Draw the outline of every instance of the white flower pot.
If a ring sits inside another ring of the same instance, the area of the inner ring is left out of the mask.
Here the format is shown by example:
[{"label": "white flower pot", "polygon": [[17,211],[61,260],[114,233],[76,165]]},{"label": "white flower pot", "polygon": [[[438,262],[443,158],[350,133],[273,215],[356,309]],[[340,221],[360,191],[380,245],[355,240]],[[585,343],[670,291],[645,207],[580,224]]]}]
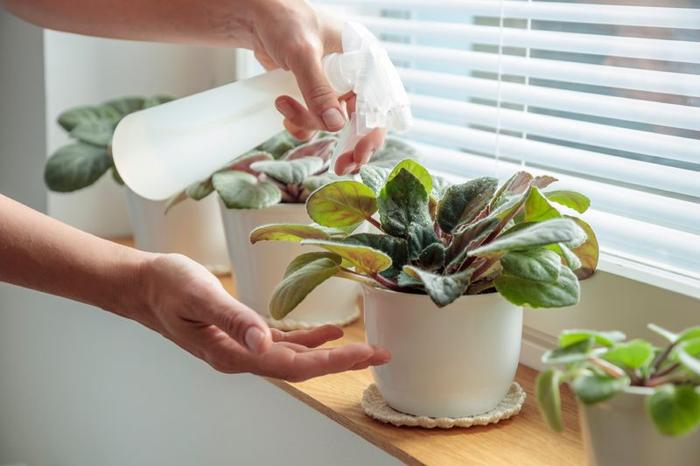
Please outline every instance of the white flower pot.
[{"label": "white flower pot", "polygon": [[664,436],[657,431],[645,408],[645,398],[653,392],[649,387],[630,387],[623,393],[619,394],[608,400],[592,405],[579,404],[581,427],[589,465],[600,466],[615,466],[624,465],[647,466],[669,466],[697,464],[700,460],[700,431],[681,437]]},{"label": "white flower pot", "polygon": [[519,359],[522,328],[522,309],[511,304],[496,293],[462,297],[444,308],[437,308],[428,296],[395,292],[363,285],[364,297],[365,325],[368,343],[385,347],[392,353],[390,362],[372,369],[377,386],[387,403],[396,410],[410,414],[434,417],[460,417],[484,413],[494,408],[505,396],[513,380]]},{"label": "white flower pot", "polygon": [[139,249],[155,252],[170,253],[181,253],[200,263],[216,274],[227,273],[230,269],[223,228],[215,193],[198,202],[188,199],[174,207],[165,215],[166,201],[152,201],[141,197],[129,189],[125,189],[129,213],[134,235],[135,246]]},{"label": "white flower pot", "polygon": [[295,243],[266,241],[251,245],[249,239],[250,232],[258,226],[273,223],[310,223],[304,204],[280,204],[263,209],[228,209],[221,203],[222,215],[238,297],[241,301],[261,314],[274,326],[286,329],[312,327],[328,323],[344,325],[354,321],[359,315],[359,286],[355,283],[339,278],[331,278],[313,291],[282,321],[274,321],[269,314],[269,302],[275,288],[282,279],[288,265],[297,255],[313,250]]}]

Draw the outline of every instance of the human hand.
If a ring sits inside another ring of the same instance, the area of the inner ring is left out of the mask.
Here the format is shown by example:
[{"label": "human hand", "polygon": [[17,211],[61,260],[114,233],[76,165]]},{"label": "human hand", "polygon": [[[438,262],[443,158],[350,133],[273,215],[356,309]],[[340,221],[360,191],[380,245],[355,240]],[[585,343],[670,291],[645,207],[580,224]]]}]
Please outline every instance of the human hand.
[{"label": "human hand", "polygon": [[[267,70],[279,68],[290,71],[294,74],[305,101],[306,107],[288,95],[276,98],[276,107],[285,117],[284,126],[296,139],[307,140],[318,130],[338,131],[344,126],[347,114],[355,112],[355,97],[352,93],[337,97],[324,73],[321,60],[323,56],[333,52],[341,52],[341,28],[339,23],[329,16],[315,10],[304,0],[258,0],[253,7],[252,46],[256,57]],[[357,172],[362,164],[366,163],[375,151],[383,146],[385,131],[381,129],[375,129],[363,137],[352,150],[340,155],[335,168],[338,175]]]},{"label": "human hand", "polygon": [[340,328],[328,325],[316,329],[285,332],[269,328],[261,316],[229,295],[217,278],[199,264],[184,256],[176,254],[159,254],[146,261],[140,272],[143,299],[134,318],[167,338],[221,372],[230,373],[249,372],[260,375],[294,381],[299,381],[325,374],[360,369],[388,362],[390,356],[387,350],[364,344],[351,344],[329,349],[312,349],[329,341],[340,338],[343,333]]}]

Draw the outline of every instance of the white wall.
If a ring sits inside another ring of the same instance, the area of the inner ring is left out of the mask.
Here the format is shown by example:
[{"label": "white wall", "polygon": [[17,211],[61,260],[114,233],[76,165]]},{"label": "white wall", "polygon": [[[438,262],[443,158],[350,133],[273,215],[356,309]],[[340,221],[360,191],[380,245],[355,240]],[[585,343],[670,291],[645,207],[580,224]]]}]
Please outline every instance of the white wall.
[{"label": "white wall", "polygon": [[[233,56],[235,52],[231,50],[102,39],[46,30],[44,34],[47,143],[49,154],[68,141],[64,131],[55,122],[58,115],[64,110],[73,106],[97,103],[124,95],[150,95],[160,93],[182,96],[210,88],[218,83],[234,80]],[[78,192],[66,194],[50,193],[48,199],[48,211],[52,216],[82,229],[104,236],[127,236],[131,231],[122,192],[108,175],[93,186]]]}]

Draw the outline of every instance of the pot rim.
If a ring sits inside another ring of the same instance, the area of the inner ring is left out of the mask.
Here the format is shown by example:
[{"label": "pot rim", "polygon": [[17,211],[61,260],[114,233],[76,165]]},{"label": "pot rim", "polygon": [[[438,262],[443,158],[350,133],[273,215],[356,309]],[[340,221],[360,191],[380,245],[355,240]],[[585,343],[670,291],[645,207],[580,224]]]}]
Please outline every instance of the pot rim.
[{"label": "pot rim", "polygon": [[[427,293],[412,293],[396,291],[366,283],[361,283],[362,287],[381,293],[384,293],[392,295],[409,296],[413,296],[419,299],[426,299],[433,303]],[[495,295],[505,300],[498,292],[492,292],[492,293],[469,295],[463,295],[456,299],[453,303],[459,301],[466,299],[484,299],[492,297]]]},{"label": "pot rim", "polygon": [[217,193],[216,195],[221,208],[223,212],[269,212],[277,210],[298,210],[302,208],[305,210],[305,203],[279,203],[274,205],[259,209],[227,208],[223,201]]}]

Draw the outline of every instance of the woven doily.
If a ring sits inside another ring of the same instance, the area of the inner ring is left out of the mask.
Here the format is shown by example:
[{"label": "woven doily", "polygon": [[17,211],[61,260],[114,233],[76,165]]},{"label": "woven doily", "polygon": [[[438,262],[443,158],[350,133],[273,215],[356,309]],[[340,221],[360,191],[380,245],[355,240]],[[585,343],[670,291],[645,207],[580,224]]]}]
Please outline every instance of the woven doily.
[{"label": "woven doily", "polygon": [[494,408],[486,413],[458,418],[436,418],[425,416],[417,416],[404,413],[395,410],[388,405],[380,393],[376,385],[372,383],[364,392],[361,403],[364,411],[368,416],[376,420],[396,426],[402,426],[432,428],[443,428],[480,426],[497,423],[518,414],[523,406],[526,396],[525,392],[517,382],[513,382],[503,400]]},{"label": "woven doily", "polygon": [[355,311],[349,316],[343,319],[335,321],[320,322],[314,323],[292,319],[287,319],[277,320],[270,317],[264,317],[269,326],[283,331],[300,330],[312,329],[324,325],[334,325],[342,327],[346,326],[354,322],[359,318],[360,314],[359,308],[355,308]]}]

